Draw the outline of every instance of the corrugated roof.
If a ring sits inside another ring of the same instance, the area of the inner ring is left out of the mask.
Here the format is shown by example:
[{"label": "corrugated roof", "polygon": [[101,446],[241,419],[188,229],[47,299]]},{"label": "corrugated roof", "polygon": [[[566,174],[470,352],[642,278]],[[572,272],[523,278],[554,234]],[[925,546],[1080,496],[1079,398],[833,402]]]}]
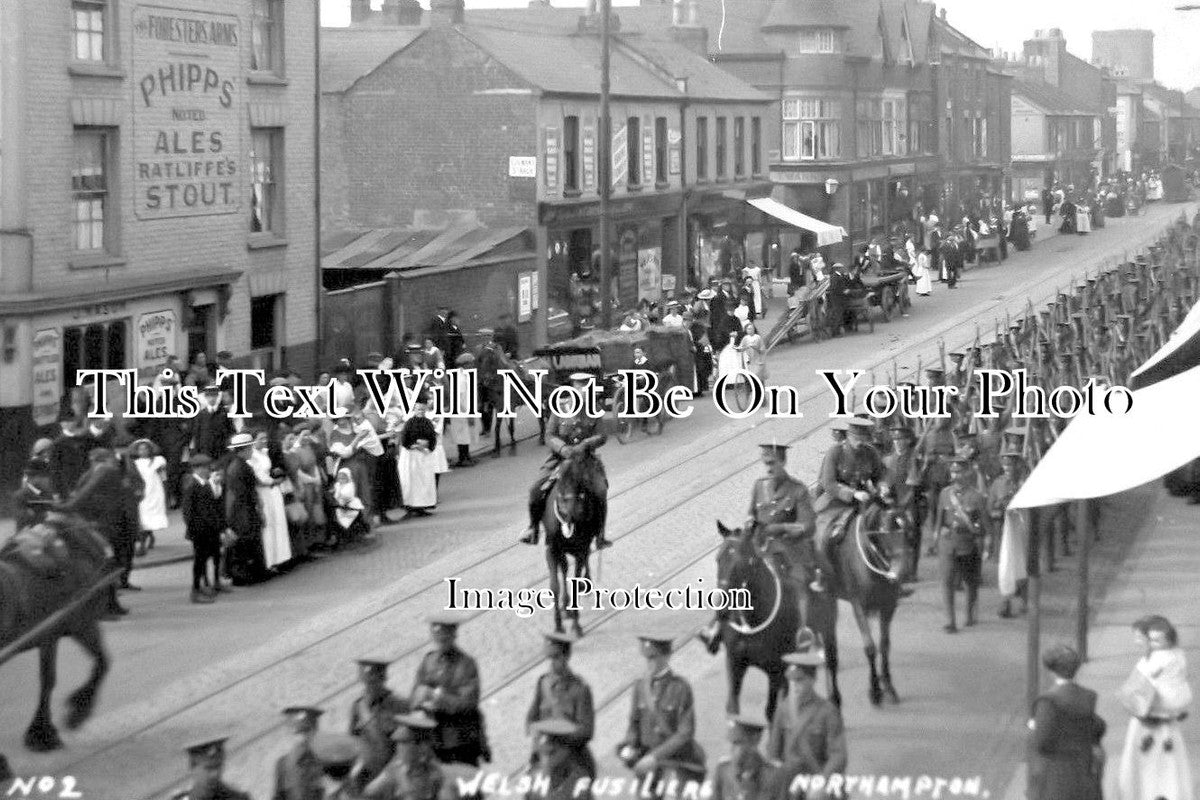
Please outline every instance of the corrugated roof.
[{"label": "corrugated roof", "polygon": [[1094,116],[1095,112],[1081,109],[1073,96],[1062,90],[1048,83],[1021,79],[1014,79],[1011,92],[1013,96],[1020,96],[1050,114],[1072,116]]},{"label": "corrugated roof", "polygon": [[428,267],[451,266],[463,266],[484,257],[505,243],[526,233],[527,228],[514,226],[491,229],[472,223],[466,223],[441,230],[402,228],[384,228],[365,231],[339,232],[332,234],[331,239],[350,239],[350,243],[326,255],[322,260],[322,269],[368,269],[394,272]]},{"label": "corrugated roof", "polygon": [[321,61],[321,89],[323,93],[340,93],[345,91],[359,79],[373,71],[400,50],[406,47],[428,29],[423,27],[395,27],[344,28],[322,28],[320,37]]}]

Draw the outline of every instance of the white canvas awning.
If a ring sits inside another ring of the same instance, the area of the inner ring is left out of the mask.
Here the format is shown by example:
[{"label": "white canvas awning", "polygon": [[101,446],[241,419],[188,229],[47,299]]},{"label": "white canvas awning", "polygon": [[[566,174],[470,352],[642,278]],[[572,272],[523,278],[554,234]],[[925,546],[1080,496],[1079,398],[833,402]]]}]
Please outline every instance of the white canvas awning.
[{"label": "white canvas awning", "polygon": [[771,216],[790,225],[809,231],[817,236],[817,243],[820,247],[839,243],[845,239],[847,235],[842,227],[829,224],[806,215],[770,198],[756,198],[747,201],[750,205]]}]

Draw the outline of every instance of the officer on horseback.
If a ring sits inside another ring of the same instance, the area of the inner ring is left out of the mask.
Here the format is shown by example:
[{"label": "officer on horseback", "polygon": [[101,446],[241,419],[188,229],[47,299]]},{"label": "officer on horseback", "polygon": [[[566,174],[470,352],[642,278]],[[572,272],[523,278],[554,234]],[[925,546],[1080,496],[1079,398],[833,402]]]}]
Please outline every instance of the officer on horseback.
[{"label": "officer on horseback", "polygon": [[[794,582],[803,626],[798,634],[798,641],[811,641],[814,635],[808,626],[809,582],[818,570],[812,539],[815,523],[815,516],[807,486],[786,472],[787,445],[763,444],[761,458],[768,475],[756,481],[753,490],[746,530],[753,530],[765,540],[765,549],[774,555],[781,568],[782,576]],[[697,635],[714,655],[719,647],[721,615],[719,611],[707,628]]]},{"label": "officer on horseback", "polygon": [[[603,421],[582,413],[573,417],[553,416],[547,427],[546,440],[551,453],[540,469],[536,480],[530,488],[529,499],[529,526],[519,541],[526,544],[538,544],[540,525],[547,499],[557,477],[560,466],[568,459],[579,455],[591,457],[595,465],[592,490],[599,496],[601,509],[596,547],[600,549],[612,546],[605,537],[604,525],[607,513],[607,480],[603,464],[595,454],[595,450],[604,445],[607,439],[602,429]],[[570,375],[571,385],[581,393],[594,378],[590,373],[579,372]]]}]

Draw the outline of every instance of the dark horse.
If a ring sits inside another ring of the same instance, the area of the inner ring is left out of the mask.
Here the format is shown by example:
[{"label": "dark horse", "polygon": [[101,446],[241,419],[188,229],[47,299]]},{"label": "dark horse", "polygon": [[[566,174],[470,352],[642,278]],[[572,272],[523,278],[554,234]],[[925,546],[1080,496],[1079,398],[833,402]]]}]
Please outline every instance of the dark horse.
[{"label": "dark horse", "polygon": [[589,454],[567,459],[559,468],[555,483],[548,496],[542,523],[545,533],[545,555],[549,573],[550,587],[555,599],[555,631],[562,633],[564,613],[570,619],[573,632],[582,637],[578,608],[567,605],[573,598],[563,590],[568,576],[568,556],[572,559],[574,578],[591,578],[589,557],[592,543],[600,532],[603,499],[592,490],[594,471],[601,468],[597,459]]},{"label": "dark horse", "polygon": [[[0,548],[0,650],[10,646],[53,614],[76,602],[105,577],[109,546],[93,526],[80,518],[52,515],[43,522],[20,530]],[[98,621],[106,609],[107,597],[104,592],[92,592],[76,609],[39,636],[21,646],[20,651],[37,648],[40,656],[40,693],[37,711],[24,736],[25,745],[32,751],[49,751],[63,746],[52,720],[50,701],[56,681],[58,640],[63,637],[73,638],[94,660],[88,680],[68,697],[67,729],[76,729],[90,717],[110,663]]]},{"label": "dark horse", "polygon": [[[893,702],[900,702],[890,675],[890,628],[900,595],[900,584],[890,578],[887,539],[896,533],[887,506],[874,501],[861,513],[856,509],[849,512],[845,530],[835,549],[836,563],[830,564],[831,592],[809,595],[808,624],[823,645],[827,671],[828,690],[831,701],[841,707],[841,695],[837,680],[839,663],[836,599],[850,603],[861,634],[870,671],[869,697],[873,705],[880,705],[884,696]],[[770,689],[766,712],[769,718],[775,711],[778,693],[784,688],[782,655],[796,649],[796,634],[801,623],[793,583],[784,579],[774,558],[765,555],[755,537],[739,529],[731,530],[718,522],[718,530],[725,541],[718,552],[718,581],[723,589],[744,588],[749,591],[753,612],[732,612],[722,622],[721,640],[726,648],[728,688],[727,712],[739,713],[739,695],[747,668],[755,666],[767,674]],[[874,613],[880,618],[880,646],[877,650],[871,631],[870,616]]]}]

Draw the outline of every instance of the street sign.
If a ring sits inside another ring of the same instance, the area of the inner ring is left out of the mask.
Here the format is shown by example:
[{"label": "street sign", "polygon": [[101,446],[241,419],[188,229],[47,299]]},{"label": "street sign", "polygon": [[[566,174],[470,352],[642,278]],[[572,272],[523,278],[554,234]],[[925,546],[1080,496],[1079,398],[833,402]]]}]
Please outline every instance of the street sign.
[{"label": "street sign", "polygon": [[509,168],[508,176],[514,178],[536,178],[537,168],[537,161],[536,157],[512,156],[509,159]]}]

